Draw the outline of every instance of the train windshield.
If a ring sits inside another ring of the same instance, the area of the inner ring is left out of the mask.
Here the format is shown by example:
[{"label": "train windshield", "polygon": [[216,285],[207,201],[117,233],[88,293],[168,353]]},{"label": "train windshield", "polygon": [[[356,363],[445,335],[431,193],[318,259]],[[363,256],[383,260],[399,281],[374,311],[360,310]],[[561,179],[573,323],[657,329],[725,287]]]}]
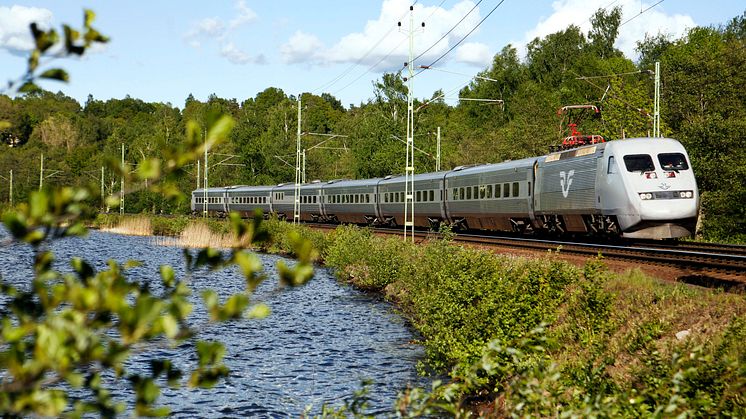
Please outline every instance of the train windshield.
[{"label": "train windshield", "polygon": [[676,170],[674,171],[687,170],[688,166],[685,156],[681,153],[663,153],[658,155],[658,159],[661,166],[664,170]]},{"label": "train windshield", "polygon": [[624,160],[626,168],[630,172],[641,172],[654,171],[655,169],[651,156],[646,154],[639,154],[637,155],[630,155],[624,156]]}]

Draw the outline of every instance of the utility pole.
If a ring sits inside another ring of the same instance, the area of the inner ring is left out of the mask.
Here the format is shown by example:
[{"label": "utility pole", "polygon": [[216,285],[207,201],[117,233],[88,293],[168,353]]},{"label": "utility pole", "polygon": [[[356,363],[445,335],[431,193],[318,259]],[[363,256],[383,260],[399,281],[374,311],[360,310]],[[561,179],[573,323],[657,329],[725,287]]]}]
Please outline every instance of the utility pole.
[{"label": "utility pole", "polygon": [[201,163],[198,159],[197,162],[197,189],[201,188],[200,187],[200,169]]},{"label": "utility pole", "polygon": [[105,200],[106,202],[105,195],[105,175],[104,166],[102,166],[101,169],[101,188],[102,210],[105,206]]},{"label": "utility pole", "polygon": [[305,184],[306,182],[306,151],[305,147],[302,151],[302,183]]},{"label": "utility pole", "polygon": [[441,138],[440,127],[437,127],[437,134],[436,155],[436,172],[440,171],[441,169]]},{"label": "utility pole", "polygon": [[295,183],[294,192],[294,214],[293,223],[295,224],[300,222],[300,187],[302,179],[301,176],[301,94],[298,95],[298,109],[297,132],[296,157]]},{"label": "utility pole", "polygon": [[44,171],[44,157],[42,152],[40,159],[40,170],[39,187],[39,191],[41,191],[43,187]]},{"label": "utility pole", "polygon": [[204,163],[204,168],[203,191],[203,217],[207,217],[208,213],[207,207],[208,195],[207,189],[208,187],[208,155],[207,142],[206,129],[205,132],[205,140]]},{"label": "utility pole", "polygon": [[655,67],[655,89],[654,108],[653,131],[653,138],[660,138],[660,62],[656,60]]},{"label": "utility pole", "polygon": [[120,190],[120,215],[124,215],[125,189],[125,177],[124,179],[126,169],[125,164],[125,147],[122,142],[121,149],[121,166],[122,172]]},{"label": "utility pole", "polygon": [[[406,242],[411,236],[411,241],[414,242],[414,235],[415,205],[414,198],[415,194],[414,181],[414,175],[415,171],[414,164],[414,111],[413,102],[414,50],[414,23],[413,6],[410,6],[410,15],[408,32],[409,40],[409,54],[408,61],[405,65],[408,69],[408,78],[407,113],[406,153],[405,170],[404,232],[403,237]],[[401,21],[397,24],[401,27]],[[421,26],[424,27],[424,21]]]}]

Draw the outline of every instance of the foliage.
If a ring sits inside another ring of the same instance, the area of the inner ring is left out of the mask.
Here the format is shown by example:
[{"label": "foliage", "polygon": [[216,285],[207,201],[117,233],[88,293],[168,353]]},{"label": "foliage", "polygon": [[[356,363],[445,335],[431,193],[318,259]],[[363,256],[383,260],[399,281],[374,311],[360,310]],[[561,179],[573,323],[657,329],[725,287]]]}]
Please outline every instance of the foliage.
[{"label": "foliage", "polygon": [[[741,296],[657,282],[636,272],[621,276],[608,272],[601,257],[588,261],[581,270],[549,257],[544,260],[526,261],[458,247],[447,238],[418,246],[404,245],[401,240],[376,237],[366,230],[345,225],[329,235],[324,258],[340,277],[364,289],[380,290],[395,301],[421,335],[427,357],[423,366],[440,373],[450,371],[451,381],[435,382],[432,389],[407,389],[397,400],[397,415],[404,417],[443,416],[468,417],[472,415],[527,417],[544,416],[580,417],[701,416],[725,415],[742,416],[746,411],[746,401],[742,396],[746,383],[746,348],[740,343],[746,330],[746,303]],[[679,338],[673,335],[684,329],[691,337]]]},{"label": "foliage", "polygon": [[[693,28],[680,40],[653,34],[637,45],[642,57],[635,63],[613,47],[618,35],[621,15],[618,8],[597,11],[591,18],[591,30],[586,33],[574,25],[530,42],[525,60],[521,60],[516,48],[507,44],[458,96],[465,99],[492,99],[504,102],[490,103],[463,100],[455,104],[445,101],[446,89],[439,89],[427,100],[414,97],[416,146],[427,153],[415,153],[417,172],[435,169],[436,129],[442,128],[442,168],[542,155],[560,140],[559,120],[555,111],[563,105],[590,103],[601,106],[604,118],[580,121],[580,132],[599,133],[610,139],[650,135],[652,126],[654,84],[650,73],[656,60],[662,64],[662,134],[681,140],[689,151],[702,194],[702,234],[709,240],[743,241],[745,228],[742,202],[745,189],[738,181],[743,178],[742,152],[744,111],[743,99],[744,17],[739,15],[721,27]],[[41,91],[13,98],[0,95],[0,139],[13,146],[0,156],[0,174],[5,177],[13,168],[15,201],[26,200],[38,186],[40,153],[45,155],[45,166],[61,174],[44,180],[47,187],[100,185],[102,176],[106,196],[120,190],[120,180],[115,171],[100,171],[109,162],[120,161],[123,144],[127,165],[134,167],[144,161],[169,158],[162,151],[186,142],[187,121],[194,121],[196,130],[203,133],[215,113],[229,114],[237,122],[227,141],[210,149],[209,186],[274,184],[293,181],[297,122],[297,98],[273,86],[242,100],[212,96],[200,101],[189,95],[181,109],[170,103],[149,103],[133,98],[98,100],[90,96],[83,105],[64,95]],[[385,74],[373,84],[370,98],[358,104],[342,104],[329,93],[301,94],[302,113],[301,128],[308,179],[369,178],[401,173],[404,167],[404,145],[399,141],[406,129],[406,83],[396,74]],[[185,214],[190,211],[187,200],[169,200],[125,178],[127,212]],[[172,189],[187,193],[197,186],[197,165],[193,163],[172,174]],[[236,155],[229,163],[240,166],[214,165],[224,159],[215,154]],[[6,182],[1,182],[0,197],[8,196]],[[332,139],[315,135],[342,134]],[[101,209],[118,209],[101,202]]]},{"label": "foliage", "polygon": [[[188,323],[191,311],[189,279],[198,269],[237,266],[246,279],[246,291],[232,296],[222,303],[213,291],[204,291],[203,299],[213,322],[243,317],[262,317],[268,315],[268,308],[260,304],[251,305],[251,293],[262,280],[261,263],[256,255],[238,248],[225,252],[207,248],[196,252],[184,251],[186,277],[176,277],[174,269],[165,265],[160,268],[160,285],[132,281],[126,271],[137,262],[122,264],[111,261],[108,268],[98,272],[80,257],[69,261],[74,273],[65,273],[53,268],[54,256],[47,248],[50,240],[86,234],[85,223],[93,218],[91,200],[98,201],[95,190],[68,187],[56,190],[32,192],[29,201],[4,214],[4,223],[14,240],[32,246],[34,253],[34,276],[28,289],[2,283],[2,292],[5,297],[0,322],[0,366],[5,372],[0,399],[0,411],[9,416],[32,415],[54,416],[62,414],[75,417],[91,413],[112,417],[124,409],[124,404],[115,402],[103,376],[129,381],[135,395],[134,411],[137,416],[159,416],[168,414],[168,408],[155,406],[160,390],[160,376],[171,386],[183,386],[182,376],[188,373],[188,386],[209,388],[230,372],[222,362],[226,349],[217,341],[194,341],[195,332]],[[142,162],[131,175],[127,167],[118,167],[121,175],[136,182],[149,181],[149,190],[176,195],[169,187],[170,175],[198,156],[202,149],[225,141],[233,124],[229,117],[215,117],[208,128],[205,142],[198,140],[199,132],[192,123],[187,123],[187,144],[164,151],[167,160],[148,159]],[[192,372],[183,371],[167,359],[150,359],[150,374],[132,373],[130,354],[151,345],[194,344],[199,365]],[[299,238],[293,242],[300,261],[293,267],[279,266],[282,285],[300,286],[313,276],[311,245]],[[233,214],[229,227],[247,242],[266,240],[266,229],[261,226],[261,216],[246,222]],[[109,198],[114,205],[121,196]],[[98,222],[112,221],[102,217]]]}]

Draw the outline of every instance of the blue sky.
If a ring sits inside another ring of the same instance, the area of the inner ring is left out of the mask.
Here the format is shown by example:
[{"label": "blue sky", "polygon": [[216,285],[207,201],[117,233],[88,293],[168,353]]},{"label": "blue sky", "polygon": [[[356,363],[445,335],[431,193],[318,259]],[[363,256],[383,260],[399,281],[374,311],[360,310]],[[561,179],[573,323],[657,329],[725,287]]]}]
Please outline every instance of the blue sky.
[{"label": "blue sky", "polygon": [[[111,38],[111,43],[80,58],[53,61],[71,73],[70,84],[46,82],[44,88],[61,91],[83,102],[90,92],[96,99],[121,98],[126,95],[154,102],[169,102],[181,108],[190,93],[202,101],[213,93],[221,97],[243,100],[268,87],[279,87],[288,94],[329,92],[335,95],[345,105],[363,103],[373,96],[372,84],[385,71],[398,71],[407,58],[407,36],[396,27],[398,19],[408,28],[410,0],[348,1],[331,0],[274,2],[251,0],[205,1],[117,1],[40,0],[1,3],[0,13],[0,75],[7,80],[22,75],[31,38],[27,30],[30,20],[58,28],[64,22],[80,28],[83,8],[93,9],[98,16],[94,26]],[[635,43],[646,34],[662,32],[678,36],[694,25],[718,25],[745,12],[743,0],[719,0],[708,2],[689,0],[581,0],[531,1],[505,0],[479,27],[432,69],[415,78],[414,92],[417,97],[430,97],[436,89],[443,89],[451,99],[479,71],[486,68],[494,55],[510,42],[521,50],[527,41],[561,29],[572,23],[588,30],[590,17],[597,8],[623,6],[623,22],[617,46],[632,57]],[[415,55],[433,46],[415,65],[428,65],[467,35],[501,0],[417,0],[414,9],[415,25],[425,22],[425,28],[415,34]],[[436,45],[437,40],[455,26],[454,30]]]}]

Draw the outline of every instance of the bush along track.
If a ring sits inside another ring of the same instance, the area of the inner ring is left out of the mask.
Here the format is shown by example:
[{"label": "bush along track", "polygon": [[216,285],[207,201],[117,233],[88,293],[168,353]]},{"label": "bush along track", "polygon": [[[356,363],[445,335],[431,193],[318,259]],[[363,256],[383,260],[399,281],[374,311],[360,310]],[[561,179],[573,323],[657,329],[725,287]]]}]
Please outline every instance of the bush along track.
[{"label": "bush along track", "polygon": [[335,269],[339,277],[363,289],[380,291],[396,303],[422,335],[427,356],[422,371],[450,372],[451,381],[428,390],[409,390],[398,401],[399,414],[411,416],[448,413],[463,417],[477,412],[490,416],[651,416],[664,417],[745,416],[746,412],[746,302],[743,296],[656,281],[637,272],[615,275],[606,270],[600,257],[588,261],[582,270],[548,255],[540,260],[527,260],[459,247],[445,240],[418,246],[407,245],[397,238],[382,238],[355,227],[341,227],[327,237],[322,254],[327,265]]}]

